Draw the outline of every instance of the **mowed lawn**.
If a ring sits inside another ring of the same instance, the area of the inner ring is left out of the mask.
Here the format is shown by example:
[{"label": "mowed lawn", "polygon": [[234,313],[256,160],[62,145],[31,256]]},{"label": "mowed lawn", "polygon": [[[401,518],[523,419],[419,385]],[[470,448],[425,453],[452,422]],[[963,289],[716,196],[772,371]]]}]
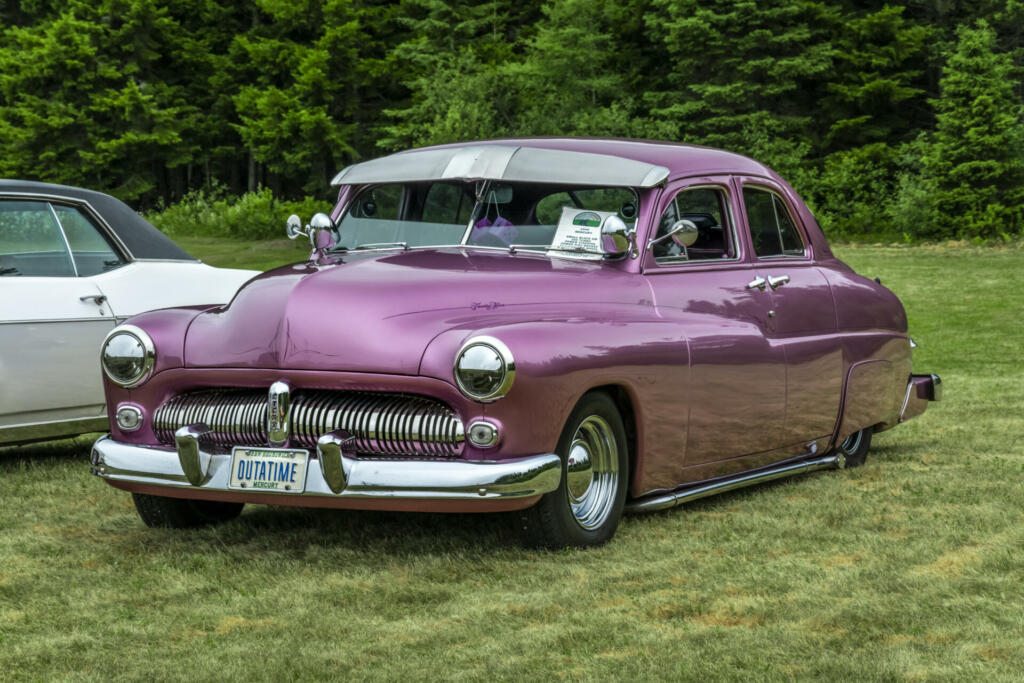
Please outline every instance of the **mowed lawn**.
[{"label": "mowed lawn", "polygon": [[[917,371],[941,374],[946,398],[915,421],[876,437],[867,465],[859,470],[822,472],[709,499],[663,513],[626,518],[612,544],[590,551],[539,552],[522,550],[511,541],[500,518],[251,508],[231,524],[198,531],[150,530],[139,521],[128,496],[88,474],[89,439],[0,450],[0,679],[310,680],[328,678],[408,680],[639,679],[937,679],[1020,680],[1024,666],[1024,248],[846,246],[836,251],[863,274],[878,277],[902,297],[909,312]],[[235,245],[210,239],[181,242],[211,264],[267,267],[301,257],[303,251],[289,243]]]}]

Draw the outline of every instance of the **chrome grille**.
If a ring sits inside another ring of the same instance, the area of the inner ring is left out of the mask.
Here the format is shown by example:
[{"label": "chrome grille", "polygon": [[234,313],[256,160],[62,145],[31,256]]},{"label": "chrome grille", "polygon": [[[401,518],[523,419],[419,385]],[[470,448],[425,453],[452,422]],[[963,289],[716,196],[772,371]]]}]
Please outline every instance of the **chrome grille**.
[{"label": "chrome grille", "polygon": [[[377,456],[408,456],[451,457],[461,454],[465,437],[463,423],[448,406],[431,398],[404,394],[311,390],[299,390],[292,395],[290,420],[292,446],[314,448],[320,435],[339,429],[349,431],[355,438],[353,449],[358,453]],[[267,393],[261,390],[239,389],[218,389],[193,392],[174,396],[159,407],[154,414],[154,432],[161,443],[174,444],[174,431],[185,425],[203,422],[211,428],[209,439],[219,447],[267,445]]]}]

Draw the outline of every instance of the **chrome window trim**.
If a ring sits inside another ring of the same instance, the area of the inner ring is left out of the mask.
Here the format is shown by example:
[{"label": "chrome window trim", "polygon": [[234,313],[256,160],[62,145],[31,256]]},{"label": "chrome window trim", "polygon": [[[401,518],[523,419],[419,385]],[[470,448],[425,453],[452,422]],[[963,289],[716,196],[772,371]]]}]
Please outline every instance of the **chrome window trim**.
[{"label": "chrome window trim", "polygon": [[91,204],[88,200],[60,195],[45,193],[15,192],[4,191],[0,193],[0,200],[5,198],[26,199],[36,199],[40,201],[51,202],[76,208],[84,209],[89,218],[94,222],[105,238],[112,242],[112,246],[127,263],[145,259],[136,259],[109,224],[103,217]]},{"label": "chrome window trim", "polygon": [[175,263],[179,264],[183,263],[188,264],[199,264],[204,263],[199,259],[179,259],[157,258],[134,258],[127,262],[130,263]]},{"label": "chrome window trim", "polygon": [[[127,324],[117,326],[106,335],[100,347],[100,364],[106,377],[111,381],[121,387],[129,389],[137,387],[147,381],[152,374],[155,363],[155,346],[149,335],[144,330],[134,325]],[[143,371],[138,377],[129,382],[122,382],[111,375],[108,371],[106,365],[103,361],[103,351],[111,338],[120,333],[127,333],[133,335],[141,342],[145,354]]]},{"label": "chrome window trim", "polygon": [[[730,189],[727,185],[714,183],[704,183],[695,185],[683,186],[672,196],[671,203],[675,203],[676,198],[682,191],[701,189],[708,189],[721,190],[725,192],[725,209],[730,225],[730,234],[735,255],[729,258],[692,260],[675,257],[654,257],[652,251],[652,257],[656,266],[668,268],[696,264],[734,263],[742,260],[742,251],[739,243],[735,217]],[[655,219],[660,223],[660,214]],[[665,209],[669,208],[666,203]]]},{"label": "chrome window trim", "polygon": [[[475,245],[467,243],[475,225],[474,215],[472,210],[469,221],[464,231],[462,239],[459,243],[428,245],[408,245],[404,243],[385,243],[381,246],[356,250],[348,249],[332,249],[326,254],[338,256],[395,249],[400,249],[404,251],[433,249],[460,248],[498,251],[513,255],[518,252],[523,251],[546,256],[550,258],[565,258],[578,261],[574,256],[551,252],[550,247],[517,246],[513,251],[508,247],[499,247],[484,245]],[[370,184],[357,187],[355,192],[350,193],[338,214],[335,224],[339,230],[342,221],[347,216],[358,197],[364,192],[381,186],[390,184],[403,186],[403,194],[399,211],[400,216],[406,209],[407,195],[404,186],[413,183],[395,181]],[[641,203],[641,197],[635,186],[609,186],[607,187],[586,189],[628,189],[634,194],[637,210],[637,222],[635,228],[639,228],[639,218]],[[466,182],[459,179],[445,181],[441,180],[424,182]],[[564,187],[575,189],[583,189],[579,186],[569,184]],[[699,261],[702,262],[716,262],[712,259]],[[729,205],[730,218],[732,213]],[[460,224],[450,224],[455,226]]]},{"label": "chrome window trim", "polygon": [[[467,339],[459,348],[453,359],[452,373],[457,387],[462,394],[471,400],[483,403],[493,402],[505,396],[511,388],[515,379],[516,371],[514,358],[509,348],[500,340],[494,337],[485,335],[479,335]],[[458,371],[458,362],[466,350],[475,345],[483,345],[491,348],[498,353],[504,364],[504,376],[502,382],[494,391],[489,394],[481,396],[471,393],[461,382]]]},{"label": "chrome window trim", "polygon": [[[757,260],[775,260],[810,259],[808,248],[808,241],[803,233],[801,223],[796,220],[790,207],[780,192],[766,185],[756,182],[741,181],[741,201],[742,199],[742,191],[748,187],[774,195],[781,201],[800,240],[803,248],[802,254],[781,254],[766,256],[759,256],[754,248],[749,222],[749,214],[744,200],[743,205],[746,222],[747,235],[751,242],[751,250],[753,257]],[[773,211],[776,217],[776,225],[780,235],[780,247],[782,243],[780,227],[778,221],[778,216],[773,203]]]},{"label": "chrome window trim", "polygon": [[63,240],[68,258],[71,263],[75,278],[79,277],[79,272],[68,240],[62,223],[57,215],[52,203],[46,201],[46,205],[57,226]]},{"label": "chrome window trim", "polygon": [[109,421],[106,415],[94,417],[85,417],[18,424],[0,427],[0,445],[11,445],[18,442],[28,442],[95,432],[104,432],[109,430]]}]

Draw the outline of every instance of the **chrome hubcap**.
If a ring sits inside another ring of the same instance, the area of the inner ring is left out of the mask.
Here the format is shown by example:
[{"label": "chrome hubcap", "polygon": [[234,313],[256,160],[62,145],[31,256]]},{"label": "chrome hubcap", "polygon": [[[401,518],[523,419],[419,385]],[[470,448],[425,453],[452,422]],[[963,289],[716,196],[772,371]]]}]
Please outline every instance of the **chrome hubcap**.
[{"label": "chrome hubcap", "polygon": [[845,453],[850,454],[854,453],[859,447],[863,438],[863,430],[850,435],[841,443],[840,447]]},{"label": "chrome hubcap", "polygon": [[608,422],[599,416],[590,416],[580,424],[570,445],[567,462],[566,488],[569,505],[578,524],[588,530],[600,527],[607,519],[614,505],[619,483],[618,447],[612,430]]}]

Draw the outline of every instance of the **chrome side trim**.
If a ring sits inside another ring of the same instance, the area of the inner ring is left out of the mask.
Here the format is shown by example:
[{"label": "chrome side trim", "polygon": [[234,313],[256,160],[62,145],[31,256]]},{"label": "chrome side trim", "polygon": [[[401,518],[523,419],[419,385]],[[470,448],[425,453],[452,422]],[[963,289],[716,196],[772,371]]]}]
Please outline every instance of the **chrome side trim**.
[{"label": "chrome side trim", "polygon": [[[259,495],[280,495],[280,503],[286,505],[289,497],[309,497],[441,500],[492,500],[537,496],[557,489],[561,480],[561,459],[556,454],[543,454],[502,461],[391,460],[350,458],[342,452],[340,460],[347,480],[339,493],[335,493],[324,477],[320,467],[308,467],[305,493],[275,493],[267,490]],[[207,473],[198,486],[190,483],[175,451],[115,442],[107,434],[95,442],[91,453],[92,473],[110,481],[158,485],[172,488],[239,493],[238,489],[229,489],[232,454],[213,454],[198,450],[208,461]]]},{"label": "chrome side trim", "polygon": [[0,427],[0,444],[8,445],[26,442],[69,437],[92,432],[103,432],[110,430],[109,418],[105,415],[100,417],[90,417],[65,420],[32,423]]},{"label": "chrome side trim", "polygon": [[[110,326],[112,319],[108,317],[100,317],[103,315],[98,313],[97,317],[81,318],[47,319],[38,319],[10,320],[0,321],[0,325],[21,324],[43,324],[81,322],[100,322]],[[115,318],[112,320],[118,320]]]},{"label": "chrome side trim", "polygon": [[667,509],[691,501],[728,491],[742,488],[764,482],[828,468],[842,468],[844,462],[839,454],[834,453],[822,457],[767,469],[701,485],[700,484],[666,493],[643,497],[627,502],[626,511],[633,513],[651,512]]}]

